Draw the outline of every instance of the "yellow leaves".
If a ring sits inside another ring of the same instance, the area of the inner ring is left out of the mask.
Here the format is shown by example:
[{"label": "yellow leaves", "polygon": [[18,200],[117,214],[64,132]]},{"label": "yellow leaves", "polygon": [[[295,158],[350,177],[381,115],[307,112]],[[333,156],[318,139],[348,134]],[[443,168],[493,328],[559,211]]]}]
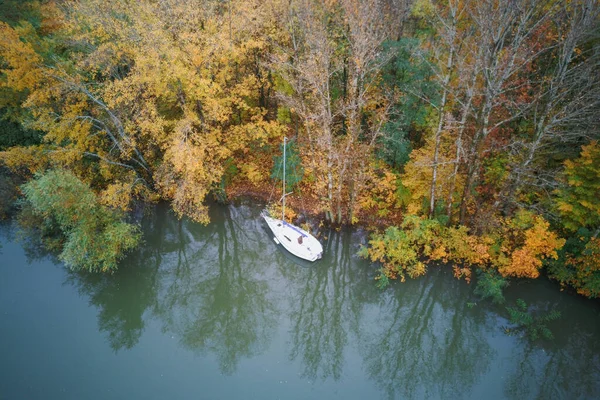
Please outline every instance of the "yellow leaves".
[{"label": "yellow leaves", "polygon": [[470,281],[472,267],[487,268],[491,264],[504,276],[535,278],[539,276],[539,271],[545,258],[557,258],[557,250],[563,246],[565,241],[549,230],[549,224],[540,216],[522,211],[513,219],[505,222],[506,228],[499,238],[495,240],[487,236],[477,236],[469,234],[466,227],[450,228],[441,225],[435,220],[431,220],[412,215],[407,215],[400,229],[393,227],[388,228],[385,233],[372,235],[366,255],[374,262],[382,262],[387,278],[397,275],[403,278],[404,274],[419,276],[424,271],[418,263],[420,255],[432,260],[457,263],[454,269],[455,276]]},{"label": "yellow leaves", "polygon": [[451,260],[455,262],[459,262],[468,265],[483,267],[490,261],[490,239],[484,236],[480,236],[470,235],[466,227],[462,226],[457,228],[446,228],[441,235],[444,244],[447,248],[448,256],[445,261]]},{"label": "yellow leaves", "polygon": [[[406,164],[404,172],[401,177],[402,183],[410,191],[411,199],[407,206],[407,212],[411,214],[418,214],[422,209],[424,200],[430,198],[433,173],[433,164],[435,148],[435,139],[429,138],[423,147],[412,151],[410,155],[410,161]],[[454,172],[455,143],[452,140],[452,136],[446,132],[442,132],[440,149],[438,156],[438,160],[436,186],[436,197],[446,199],[453,182],[455,191],[460,191],[463,184],[463,177],[455,177]],[[452,181],[456,178],[456,182]]]},{"label": "yellow leaves", "polygon": [[454,264],[453,269],[453,274],[456,279],[459,279],[464,278],[467,283],[470,283],[471,279],[472,271],[470,268],[466,267],[460,267]]},{"label": "yellow leaves", "polygon": [[536,257],[534,250],[527,248],[516,249],[512,254],[510,265],[499,269],[499,272],[504,276],[510,276],[532,278],[536,278],[540,275],[538,270],[542,265],[542,261]]},{"label": "yellow leaves", "polygon": [[257,185],[264,181],[268,175],[258,166],[250,162],[242,164],[241,169],[242,174],[253,184]]},{"label": "yellow leaves", "polygon": [[[270,215],[275,218],[280,219],[282,216],[282,203],[272,203],[268,205],[267,209]],[[290,206],[286,205],[285,212],[285,221],[294,221],[298,217],[298,213]]]},{"label": "yellow leaves", "polygon": [[132,185],[127,183],[121,182],[117,182],[108,185],[100,194],[100,203],[111,208],[115,208],[124,211],[129,211],[132,198]]},{"label": "yellow leaves", "polygon": [[556,250],[560,249],[566,241],[557,237],[557,235],[549,230],[549,223],[544,220],[540,217],[538,217],[534,226],[526,232],[525,246],[532,249],[535,254],[539,254],[544,258],[552,258],[557,259],[557,255]]},{"label": "yellow leaves", "polygon": [[424,18],[429,17],[433,15],[437,12],[434,5],[432,4],[431,0],[416,0],[413,5],[411,9],[411,14],[418,18]]},{"label": "yellow leaves", "polygon": [[180,123],[178,127],[178,132],[175,136],[171,145],[165,153],[164,162],[157,172],[155,178],[163,196],[173,199],[173,207],[178,216],[186,215],[199,223],[209,223],[208,210],[204,202],[205,198],[212,186],[220,181],[223,171],[223,152],[219,148],[218,139],[213,135],[199,135],[195,129],[192,121],[188,120]]},{"label": "yellow leaves", "polygon": [[247,122],[243,124],[233,126],[223,133],[224,139],[228,148],[233,152],[240,151],[245,154],[250,151],[250,143],[254,148],[263,146],[275,138],[279,139],[282,137],[285,127],[276,121],[265,121],[262,113],[254,116]]},{"label": "yellow leaves", "polygon": [[399,204],[397,196],[398,184],[398,178],[393,172],[381,165],[373,164],[369,172],[369,178],[364,189],[360,194],[357,203],[359,210],[370,211],[374,211],[380,217],[387,217],[391,212],[399,209]]},{"label": "yellow leaves", "polygon": [[22,41],[19,33],[7,24],[0,22],[0,57],[5,65],[0,71],[5,77],[0,83],[0,87],[4,86],[16,91],[22,91],[39,85],[43,79],[43,75],[40,68],[41,60],[30,43]]},{"label": "yellow leaves", "polygon": [[[154,169],[150,171],[162,196],[173,201],[173,207],[179,215],[188,215],[197,221],[207,222],[206,208],[203,203],[206,195],[222,178],[224,160],[232,157],[246,179],[258,184],[267,177],[261,163],[253,159],[253,152],[274,137],[282,135],[284,127],[278,123],[266,121],[266,111],[257,105],[260,90],[268,90],[270,84],[267,79],[260,80],[256,68],[265,69],[260,63],[268,43],[261,32],[266,22],[257,9],[264,6],[259,2],[232,2],[232,41],[227,28],[229,15],[223,15],[212,8],[184,2],[132,3],[127,5],[91,0],[75,4],[68,14],[72,36],[85,43],[91,44],[93,52],[82,54],[77,66],[103,83],[97,87],[98,95],[113,110],[118,110],[129,142],[122,160],[131,158],[130,149],[139,148]],[[53,140],[67,139],[103,155],[109,150],[101,142],[86,140],[90,133],[83,124],[73,124],[68,132],[66,126],[54,127]],[[116,174],[106,178],[113,181],[105,190],[105,203],[122,208],[127,201],[119,202],[116,194],[125,189]],[[65,114],[73,115],[84,110],[64,109]]]},{"label": "yellow leaves", "polygon": [[[528,213],[528,217],[532,222],[532,226],[526,229],[524,233],[525,240],[522,244],[516,244],[518,247],[513,250],[509,262],[504,262],[498,266],[499,272],[504,276],[511,276],[533,278],[539,277],[539,270],[542,266],[542,261],[547,258],[557,258],[557,251],[564,245],[565,241],[549,230],[549,224],[540,216]],[[517,215],[517,219],[524,219]]]},{"label": "yellow leaves", "polygon": [[467,247],[471,250],[471,257],[467,259],[470,264],[475,265],[484,265],[488,263],[491,258],[489,254],[490,248],[489,238],[485,237],[481,238],[473,236],[468,236],[466,243]]},{"label": "yellow leaves", "polygon": [[415,279],[420,276],[424,275],[426,272],[426,266],[423,262],[419,261],[407,269],[407,273],[411,279]]},{"label": "yellow leaves", "polygon": [[40,13],[42,17],[41,23],[40,30],[42,34],[47,35],[60,30],[63,26],[64,22],[63,15],[59,8],[58,4],[55,2],[45,2],[40,5]]},{"label": "yellow leaves", "polygon": [[580,157],[573,160],[569,160],[565,162],[565,175],[568,185],[554,192],[558,195],[555,201],[558,209],[561,215],[561,221],[567,229],[575,231],[583,227],[594,229],[597,227],[600,221],[600,203],[598,193],[600,193],[600,146],[597,141],[592,141],[588,145],[582,146]]},{"label": "yellow leaves", "polygon": [[373,234],[370,241],[366,254],[361,253],[362,256],[368,256],[372,262],[381,262],[383,265],[383,271],[386,276],[391,279],[395,279],[399,276],[403,282],[406,274],[413,279],[426,273],[426,265],[420,261],[418,257],[418,248],[414,243],[414,238],[404,230],[400,230],[395,227],[391,227],[386,230],[384,234]]},{"label": "yellow leaves", "polygon": [[26,147],[14,146],[5,151],[0,152],[0,160],[15,173],[28,177],[37,172],[41,172],[46,169],[49,162],[46,150],[43,146],[32,146]]},{"label": "yellow leaves", "polygon": [[[113,165],[103,162],[100,165],[103,178],[111,183],[107,184],[106,187],[99,192],[99,200],[101,204],[110,208],[127,212],[131,210],[131,206],[135,198],[145,201],[154,202],[159,200],[156,193],[154,192],[140,180],[134,171],[130,171],[124,174],[117,169]],[[118,172],[114,176],[113,172]]]},{"label": "yellow leaves", "polygon": [[432,250],[429,255],[430,259],[435,260],[446,260],[449,255],[445,246],[441,245],[432,249]]}]

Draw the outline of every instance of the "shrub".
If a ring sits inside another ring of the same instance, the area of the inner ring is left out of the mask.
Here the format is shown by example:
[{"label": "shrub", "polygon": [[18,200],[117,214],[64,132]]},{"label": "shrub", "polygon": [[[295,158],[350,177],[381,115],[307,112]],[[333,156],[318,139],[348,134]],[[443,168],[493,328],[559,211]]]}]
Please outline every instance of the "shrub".
[{"label": "shrub", "polygon": [[486,271],[480,271],[478,274],[478,279],[474,294],[481,297],[483,299],[491,299],[492,302],[496,304],[501,304],[505,302],[505,299],[503,293],[503,289],[508,286],[508,281],[494,270],[490,270]]},{"label": "shrub", "polygon": [[51,170],[45,173],[37,175],[33,180],[22,186],[26,204],[33,212],[33,214],[43,220],[42,231],[46,238],[46,243],[56,245],[56,232],[60,232],[64,239],[59,257],[70,269],[107,272],[115,270],[119,261],[127,251],[136,247],[140,240],[141,235],[137,227],[122,221],[122,215],[117,211],[101,205],[96,195],[89,186],[81,181],[73,174],[64,170]]}]

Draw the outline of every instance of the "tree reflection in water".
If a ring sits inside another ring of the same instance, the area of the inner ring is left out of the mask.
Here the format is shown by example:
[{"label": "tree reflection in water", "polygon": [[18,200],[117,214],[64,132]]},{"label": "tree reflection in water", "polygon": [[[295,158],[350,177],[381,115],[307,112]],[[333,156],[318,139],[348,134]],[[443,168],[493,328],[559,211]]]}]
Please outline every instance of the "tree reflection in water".
[{"label": "tree reflection in water", "polygon": [[352,268],[353,256],[356,251],[350,245],[350,231],[330,232],[324,250],[325,258],[307,268],[304,274],[292,278],[290,274],[287,279],[293,279],[293,291],[290,296],[291,344],[290,359],[294,360],[300,358],[303,364],[302,376],[314,380],[319,378],[324,380],[328,378],[340,379],[344,365],[344,349],[348,342],[349,331],[356,331],[360,317],[360,300],[355,294],[355,286],[362,280],[357,278],[358,268]]},{"label": "tree reflection in water", "polygon": [[[374,270],[368,263],[354,256],[365,234],[354,231],[331,232],[325,244],[325,258],[315,263],[295,265],[290,262],[290,256],[273,244],[255,208],[243,206],[213,207],[210,226],[201,226],[184,220],[178,221],[164,206],[144,220],[145,245],[124,262],[125,266],[112,276],[69,273],[68,281],[79,289],[98,310],[98,325],[115,351],[135,347],[151,318],[188,350],[215,357],[223,374],[233,374],[241,361],[266,353],[278,359],[287,355],[290,361],[284,368],[295,368],[294,363],[299,363],[298,376],[313,381],[340,381],[351,370],[362,365],[362,375],[376,385],[384,396],[391,398],[462,398],[477,395],[491,384],[501,383],[506,398],[594,397],[600,390],[597,378],[600,368],[599,327],[588,305],[574,304],[576,297],[559,295],[554,286],[547,297],[539,287],[514,285],[509,289],[535,307],[540,308],[546,297],[563,302],[557,305],[563,314],[554,342],[529,344],[525,339],[504,336],[500,326],[507,324],[502,307],[496,308],[485,302],[469,307],[474,298],[471,287],[452,278],[450,268],[431,266],[427,276],[380,291],[373,282]],[[282,350],[276,349],[278,326],[288,347]]]},{"label": "tree reflection in water", "polygon": [[213,353],[219,361],[222,372],[229,374],[235,371],[240,359],[258,354],[268,345],[275,319],[274,300],[269,297],[269,287],[260,270],[270,263],[265,261],[264,242],[255,237],[264,233],[256,225],[258,220],[248,215],[237,215],[250,212],[247,208],[217,207],[213,216],[214,223],[207,227],[176,219],[161,206],[156,215],[144,221],[145,245],[123,262],[127,265],[112,276],[106,276],[82,273],[69,273],[68,281],[89,298],[90,303],[99,309],[98,320],[99,331],[107,332],[109,344],[114,350],[129,349],[136,345],[145,327],[144,314],[147,310],[159,319],[165,332],[171,332],[186,347],[194,351]]},{"label": "tree reflection in water", "polygon": [[222,373],[229,374],[234,372],[240,360],[259,354],[268,346],[270,337],[275,325],[275,306],[266,280],[262,274],[269,263],[265,261],[265,252],[260,250],[262,241],[257,235],[262,235],[257,219],[247,215],[250,211],[247,207],[231,208],[220,207],[215,210],[221,214],[212,216],[213,224],[198,229],[198,225],[185,222],[179,223],[177,233],[181,245],[175,254],[170,254],[160,273],[160,294],[155,313],[162,320],[164,330],[174,333],[185,347],[201,353],[210,352],[218,359]]},{"label": "tree reflection in water", "polygon": [[[598,377],[600,370],[600,344],[597,340],[600,329],[598,322],[598,314],[594,318],[584,319],[571,311],[577,309],[576,303],[583,299],[561,296],[562,302],[544,300],[539,298],[535,301],[528,298],[528,305],[537,310],[558,309],[561,313],[562,317],[551,326],[555,337],[551,340],[540,340],[532,342],[526,337],[516,338],[522,345],[520,351],[514,350],[509,360],[514,364],[504,389],[506,396],[513,399],[534,398],[544,399],[567,398],[597,398],[600,388]],[[550,294],[555,298],[554,293]]]},{"label": "tree reflection in water", "polygon": [[167,209],[163,207],[157,207],[150,217],[143,220],[143,230],[148,233],[144,236],[144,245],[122,262],[128,266],[119,270],[113,275],[90,274],[83,272],[69,272],[67,282],[75,286],[81,294],[89,297],[89,303],[99,309],[98,318],[98,326],[100,331],[107,333],[110,346],[115,351],[132,348],[137,344],[145,328],[144,313],[154,308],[157,290],[156,281],[158,271],[162,261],[162,250],[171,248],[176,244],[165,239],[165,232],[168,228],[167,223],[172,220],[167,217]]},{"label": "tree reflection in water", "polygon": [[416,281],[407,282],[384,293],[382,302],[373,311],[374,317],[363,322],[364,332],[369,332],[361,339],[367,373],[390,398],[461,398],[474,385],[478,377],[486,372],[493,352],[486,340],[484,319],[477,309],[468,309],[469,290],[464,283],[450,280],[432,266],[428,275]]}]

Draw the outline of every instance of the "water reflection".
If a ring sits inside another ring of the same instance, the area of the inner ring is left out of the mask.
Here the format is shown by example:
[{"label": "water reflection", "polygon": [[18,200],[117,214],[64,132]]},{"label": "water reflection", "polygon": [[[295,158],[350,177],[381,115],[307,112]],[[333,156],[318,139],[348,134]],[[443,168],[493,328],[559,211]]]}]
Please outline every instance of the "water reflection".
[{"label": "water reflection", "polygon": [[[483,302],[473,307],[468,306],[474,299],[471,287],[452,278],[449,268],[430,267],[428,276],[380,291],[374,286],[372,269],[355,255],[364,234],[350,231],[329,232],[325,245],[325,258],[314,264],[293,264],[287,255],[274,245],[255,208],[244,205],[214,208],[211,216],[213,223],[205,227],[175,218],[163,207],[144,220],[145,244],[114,277],[70,273],[68,279],[98,310],[98,325],[115,351],[129,349],[136,345],[150,322],[154,321],[183,347],[193,352],[215,358],[222,374],[233,375],[241,362],[271,352],[282,352],[278,359],[287,357],[289,364],[300,365],[297,376],[315,382],[341,382],[350,364],[362,368],[365,379],[375,384],[380,396],[392,398],[455,398],[476,397],[489,382],[502,381],[502,392],[491,397],[530,398],[593,397],[599,393],[600,349],[598,315],[590,319],[589,307],[567,301],[558,305],[565,318],[555,326],[556,340],[548,343],[531,343],[521,338],[505,336],[500,327],[507,324],[502,307],[494,308]],[[548,299],[569,298],[554,290],[547,296],[538,289],[523,286],[510,289],[535,307],[549,307]],[[274,349],[277,335],[283,335],[284,349]]]},{"label": "water reflection", "polygon": [[360,317],[360,302],[355,293],[355,287],[362,281],[356,277],[357,268],[352,268],[352,257],[355,251],[350,244],[351,233],[347,232],[330,232],[328,240],[324,249],[325,258],[307,270],[297,280],[290,277],[295,289],[290,298],[291,341],[290,359],[300,358],[304,365],[302,376],[312,380],[332,378],[337,380],[341,375],[344,365],[344,349],[347,344],[350,331],[356,331]]},{"label": "water reflection", "polygon": [[157,207],[154,213],[144,219],[143,231],[153,233],[145,236],[145,245],[125,260],[126,268],[121,268],[113,275],[104,276],[99,274],[90,274],[82,272],[70,272],[67,276],[67,282],[75,286],[81,294],[89,298],[89,303],[95,306],[98,310],[98,326],[100,331],[106,333],[109,344],[113,350],[130,349],[137,344],[145,328],[144,312],[154,309],[157,295],[157,275],[162,262],[162,249],[168,249],[179,245],[166,235],[167,225],[170,220],[167,216],[167,209],[163,207]]},{"label": "water reflection", "polygon": [[420,282],[409,282],[396,290],[386,292],[382,302],[374,312],[377,316],[367,322],[374,332],[365,336],[363,350],[366,370],[390,398],[451,398],[464,397],[477,378],[487,370],[493,351],[486,341],[484,318],[477,311],[468,308],[469,292],[457,281],[448,289],[448,279],[441,279],[440,272],[432,271]]},{"label": "water reflection", "polygon": [[106,333],[109,344],[114,351],[132,348],[137,344],[144,330],[145,324],[143,317],[144,312],[153,302],[156,294],[152,292],[151,275],[137,272],[128,274],[117,283],[114,277],[103,277],[78,274],[73,274],[66,280],[77,287],[80,292],[88,297],[91,304],[98,308],[98,326],[100,331]]},{"label": "water reflection", "polygon": [[581,300],[570,298],[566,302],[531,300],[528,304],[538,309],[546,309],[555,308],[561,311],[562,317],[551,327],[556,337],[549,341],[540,341],[532,343],[523,338],[523,349],[515,351],[511,358],[515,365],[505,385],[505,393],[507,397],[515,399],[530,398],[548,399],[553,398],[597,398],[600,391],[600,382],[598,378],[600,371],[600,343],[597,339],[598,329],[600,319],[597,314],[594,318],[582,320],[577,313],[572,312],[577,302]]},{"label": "water reflection", "polygon": [[200,353],[210,352],[218,358],[221,373],[232,374],[242,358],[248,358],[261,353],[268,345],[275,322],[276,308],[266,279],[263,275],[266,264],[264,254],[261,249],[256,223],[249,215],[241,215],[251,210],[243,208],[216,208],[219,213],[212,216],[214,223],[206,228],[199,229],[198,225],[179,221],[177,228],[177,236],[181,245],[175,253],[171,253],[160,273],[160,293],[154,313],[162,322],[165,331],[169,331],[176,335],[184,346]]}]

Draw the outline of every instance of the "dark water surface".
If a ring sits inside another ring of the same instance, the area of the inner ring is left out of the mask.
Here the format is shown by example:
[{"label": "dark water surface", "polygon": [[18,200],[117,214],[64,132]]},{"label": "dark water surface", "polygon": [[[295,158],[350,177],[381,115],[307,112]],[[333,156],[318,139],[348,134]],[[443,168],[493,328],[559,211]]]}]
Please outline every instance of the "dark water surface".
[{"label": "dark water surface", "polygon": [[509,304],[520,298],[539,310],[557,308],[564,316],[550,325],[556,339],[531,343],[526,337],[505,335],[503,328],[509,325],[505,309],[477,299],[472,293],[473,287],[453,278],[449,267],[431,267],[428,276],[380,291],[374,284],[374,269],[354,255],[365,238],[363,232],[330,232],[324,243],[325,259],[313,264],[300,264],[275,245],[254,207],[243,205],[212,208],[212,223],[206,227],[173,217],[164,207],[145,220],[145,245],[125,261],[117,274],[108,277],[72,273],[26,241],[16,241],[16,230],[6,225],[0,233],[0,399],[373,399],[378,398],[511,399],[600,398],[600,308],[597,303],[559,291],[555,284],[542,280],[514,284],[506,291]]}]

